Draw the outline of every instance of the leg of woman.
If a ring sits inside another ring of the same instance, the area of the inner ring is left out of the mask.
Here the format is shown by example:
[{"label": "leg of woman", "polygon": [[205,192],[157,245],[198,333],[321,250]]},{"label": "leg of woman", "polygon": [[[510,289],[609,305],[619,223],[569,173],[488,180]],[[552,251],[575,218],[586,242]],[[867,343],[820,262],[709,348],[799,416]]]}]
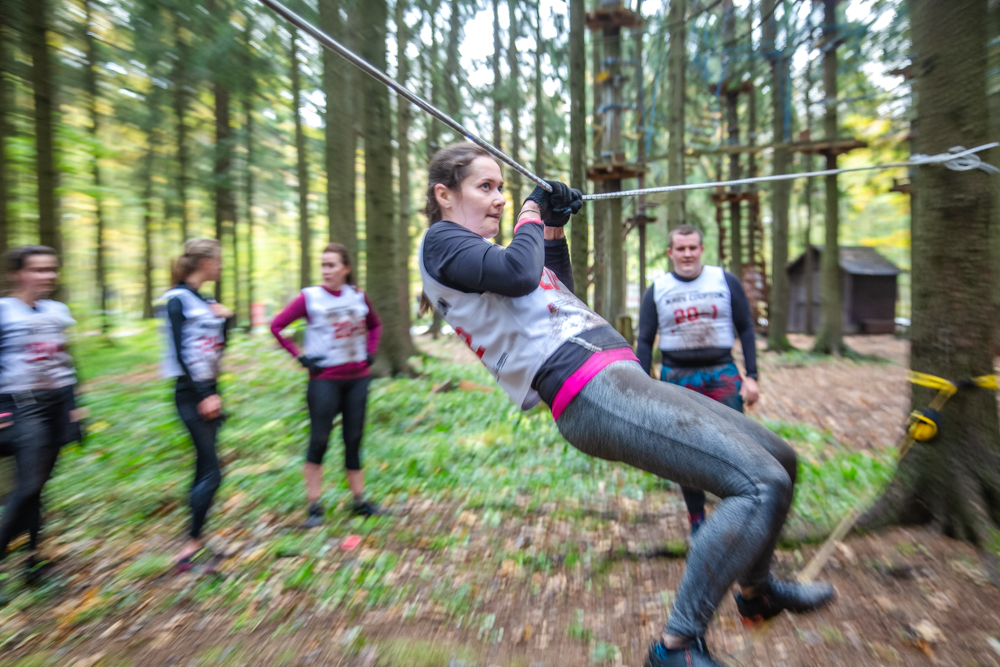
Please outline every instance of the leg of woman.
[{"label": "leg of woman", "polygon": [[651,380],[634,363],[626,362],[610,365],[585,387],[561,416],[558,426],[569,442],[589,455],[626,463],[687,486],[708,490],[723,499],[703,526],[689,554],[686,568],[666,633],[681,638],[701,637],[722,597],[736,578],[741,578],[764,561],[768,562],[792,497],[792,478],[777,457],[794,462],[795,454],[783,441],[745,417],[704,397],[669,384]]},{"label": "leg of woman", "polygon": [[194,393],[178,390],[176,397],[177,407],[182,420],[190,432],[197,453],[195,474],[190,493],[191,519],[190,542],[189,547],[200,543],[203,526],[215,494],[221,482],[221,473],[216,448],[219,419],[208,421],[200,416],[197,409],[198,399]]},{"label": "leg of woman", "polygon": [[364,476],[361,465],[360,449],[364,431],[368,390],[370,382],[370,376],[344,382],[342,386],[342,394],[343,436],[345,448],[345,467],[349,485],[354,498],[354,513],[367,516],[377,512],[377,508],[364,501]]},{"label": "leg of woman", "polygon": [[322,463],[327,449],[334,420],[340,406],[340,394],[337,381],[331,380],[316,380],[310,379],[307,388],[307,402],[310,418],[310,441],[303,470],[307,488],[308,514],[305,527],[310,528],[322,525],[322,509],[319,504],[322,484]]},{"label": "leg of woman", "polygon": [[51,408],[46,401],[36,401],[29,405],[25,405],[16,410],[12,434],[17,480],[13,492],[8,496],[0,523],[0,561],[4,558],[10,542],[25,530],[32,532],[32,526],[37,522],[40,527],[40,501],[42,490],[51,474],[58,456],[60,444],[54,434],[48,414]]}]

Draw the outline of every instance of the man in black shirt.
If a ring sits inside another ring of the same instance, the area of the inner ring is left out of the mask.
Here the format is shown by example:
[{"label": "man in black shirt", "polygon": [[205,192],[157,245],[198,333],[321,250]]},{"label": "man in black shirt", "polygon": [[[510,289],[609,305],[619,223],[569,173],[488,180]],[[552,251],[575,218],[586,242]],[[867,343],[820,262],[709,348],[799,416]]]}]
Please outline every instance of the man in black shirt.
[{"label": "man in black shirt", "polygon": [[[739,279],[718,267],[701,265],[704,249],[701,231],[686,224],[671,231],[668,253],[674,263],[674,271],[656,280],[644,296],[640,312],[638,355],[641,364],[648,374],[652,363],[652,345],[658,332],[662,357],[661,380],[694,390],[742,413],[744,405],[752,405],[758,398],[754,329],[748,301]],[[705,495],[703,490],[683,487],[683,491],[693,535],[705,519]],[[741,341],[747,376],[742,380],[730,352],[737,336]]]}]

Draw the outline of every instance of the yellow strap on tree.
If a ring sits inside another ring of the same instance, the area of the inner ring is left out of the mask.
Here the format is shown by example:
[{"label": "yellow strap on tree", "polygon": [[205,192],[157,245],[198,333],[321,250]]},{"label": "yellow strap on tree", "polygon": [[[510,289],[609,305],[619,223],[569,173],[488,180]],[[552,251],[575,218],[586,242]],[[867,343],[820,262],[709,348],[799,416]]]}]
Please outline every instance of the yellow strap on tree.
[{"label": "yellow strap on tree", "polygon": [[978,386],[982,388],[995,391],[1000,389],[1000,385],[998,384],[996,375],[988,375],[980,376],[971,378],[971,381]]},{"label": "yellow strap on tree", "polygon": [[908,380],[912,383],[917,385],[935,389],[950,396],[955,394],[958,389],[957,385],[946,379],[920,372],[910,371]]}]

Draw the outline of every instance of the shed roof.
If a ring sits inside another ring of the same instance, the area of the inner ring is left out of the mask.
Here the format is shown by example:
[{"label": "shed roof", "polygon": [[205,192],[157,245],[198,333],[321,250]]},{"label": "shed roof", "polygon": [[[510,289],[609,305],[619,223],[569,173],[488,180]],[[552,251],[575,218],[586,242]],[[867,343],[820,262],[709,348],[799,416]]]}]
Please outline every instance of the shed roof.
[{"label": "shed roof", "polygon": [[[865,275],[882,276],[897,275],[904,272],[889,260],[877,252],[874,248],[866,246],[840,246],[839,251],[839,264],[842,270],[852,275]],[[800,264],[804,263],[805,253],[804,253],[788,266],[788,271],[798,270]],[[814,244],[811,248],[818,256],[822,254],[823,246]]]}]

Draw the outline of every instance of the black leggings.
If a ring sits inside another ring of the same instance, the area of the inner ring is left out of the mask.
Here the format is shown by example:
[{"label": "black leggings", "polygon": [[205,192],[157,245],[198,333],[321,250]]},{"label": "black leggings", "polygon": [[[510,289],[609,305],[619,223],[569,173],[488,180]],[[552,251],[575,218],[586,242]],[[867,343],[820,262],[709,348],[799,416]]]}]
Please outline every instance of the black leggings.
[{"label": "black leggings", "polygon": [[190,493],[191,519],[190,537],[196,539],[200,537],[208,511],[221,481],[221,472],[216,449],[217,434],[222,421],[221,417],[210,421],[201,418],[197,408],[200,400],[193,390],[178,383],[175,394],[175,401],[180,416],[190,433],[196,450],[196,470]]},{"label": "black leggings", "polygon": [[345,468],[350,471],[361,470],[360,448],[364,429],[367,398],[370,376],[347,380],[309,380],[307,390],[307,401],[310,417],[310,441],[306,459],[310,463],[321,465],[327,449],[334,419],[338,414],[342,414],[343,437],[345,446]]},{"label": "black leggings", "polygon": [[14,422],[6,439],[4,455],[13,455],[16,467],[16,484],[6,499],[0,526],[0,561],[4,558],[10,542],[25,531],[29,532],[29,547],[37,550],[41,521],[41,492],[52,473],[60,450],[66,439],[70,411],[73,406],[72,387],[59,389],[35,391],[19,396],[17,402],[2,400],[3,405],[13,405]]}]

